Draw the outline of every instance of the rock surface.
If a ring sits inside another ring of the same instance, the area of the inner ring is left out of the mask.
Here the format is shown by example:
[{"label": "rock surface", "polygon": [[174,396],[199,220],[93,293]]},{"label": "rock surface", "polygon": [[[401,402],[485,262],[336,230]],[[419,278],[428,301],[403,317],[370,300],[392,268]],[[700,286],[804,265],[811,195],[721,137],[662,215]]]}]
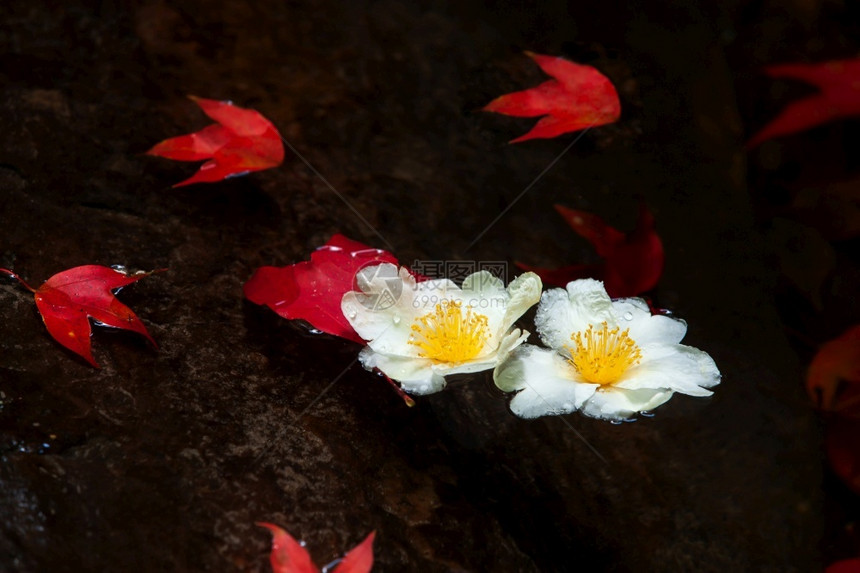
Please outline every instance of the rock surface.
[{"label": "rock surface", "polygon": [[[819,568],[821,462],[817,426],[801,390],[801,367],[784,338],[773,305],[774,272],[766,263],[748,197],[732,77],[720,41],[725,15],[712,4],[651,2],[636,10],[611,1],[577,8],[553,1],[536,10],[518,4],[359,2],[101,2],[70,0],[59,8],[40,1],[7,3],[0,29],[0,109],[5,135],[0,140],[0,263],[35,285],[66,268],[90,263],[167,270],[124,289],[119,297],[141,317],[161,348],[156,352],[134,335],[97,328],[93,338],[98,371],[60,347],[45,332],[28,292],[5,278],[0,286],[0,563],[2,571],[268,571],[269,535],[253,522],[274,521],[305,541],[318,564],[332,560],[375,528],[378,571],[812,571]],[[393,251],[401,260],[520,261],[554,267],[594,256],[551,209],[554,202],[593,211],[622,229],[633,226],[638,196],[651,205],[667,250],[667,267],[653,300],[689,321],[687,343],[709,351],[725,374],[712,400],[677,397],[650,418],[619,426],[575,416],[525,421],[513,417],[487,375],[461,379],[408,410],[390,388],[355,363],[356,345],[312,334],[242,299],[242,284],[257,267],[300,261],[335,232]],[[618,86],[624,111],[620,123],[555,140],[506,145],[533,123],[475,111],[499,94],[535,85],[545,78],[521,50],[566,55],[602,69]],[[282,167],[217,184],[170,189],[197,167],[141,155],[161,139],[197,130],[209,122],[184,95],[226,99],[258,110],[272,120],[292,147]]]}]

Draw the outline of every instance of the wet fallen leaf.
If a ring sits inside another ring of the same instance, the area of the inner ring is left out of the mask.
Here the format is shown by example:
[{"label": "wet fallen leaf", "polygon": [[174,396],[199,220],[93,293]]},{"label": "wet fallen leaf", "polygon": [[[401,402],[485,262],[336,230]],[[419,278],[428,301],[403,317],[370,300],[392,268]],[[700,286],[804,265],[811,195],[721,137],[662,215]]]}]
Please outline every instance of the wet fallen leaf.
[{"label": "wet fallen leaf", "polygon": [[519,268],[537,273],[546,284],[563,287],[570,281],[582,278],[593,278],[602,280],[609,295],[614,298],[636,296],[655,287],[662,273],[664,262],[664,252],[661,239],[654,229],[654,217],[643,203],[640,208],[636,226],[632,232],[626,234],[610,226],[598,216],[588,212],[570,209],[560,205],[554,206],[573,230],[591,243],[603,261],[597,264],[567,266],[555,269],[537,268],[517,262]]},{"label": "wet fallen leaf", "polygon": [[828,122],[851,116],[860,115],[860,59],[844,60],[810,64],[789,64],[769,66],[764,71],[769,77],[796,79],[815,86],[819,89],[818,93],[791,103],[784,108],[775,118],[750,139],[747,146],[752,148],[769,139],[803,131]]},{"label": "wet fallen leaf", "polygon": [[184,161],[199,161],[208,159],[192,177],[172,186],[179,187],[195,183],[220,181],[226,178],[279,166],[284,158],[284,150],[280,134],[269,120],[256,111],[235,106],[231,102],[206,99],[189,96],[209,117],[219,123],[208,126],[197,132],[165,140],[155,145],[146,154]]},{"label": "wet fallen leaf", "polygon": [[574,63],[563,58],[526,52],[541,68],[544,72],[554,78],[533,88],[500,96],[485,106],[482,110],[517,117],[544,117],[526,134],[510,141],[514,143],[536,138],[553,138],[563,134],[615,122],[620,117],[621,108],[617,92],[610,80],[591,66]]},{"label": "wet fallen leaf", "polygon": [[851,559],[841,560],[830,565],[825,569],[825,573],[860,573],[860,558],[853,558]]},{"label": "wet fallen leaf", "polygon": [[825,445],[828,461],[835,474],[855,493],[860,494],[860,446],[856,437],[860,434],[860,419],[854,419],[838,417],[828,421]]},{"label": "wet fallen leaf", "polygon": [[323,246],[312,253],[310,261],[305,261],[282,267],[262,267],[256,270],[244,286],[244,295],[255,304],[264,304],[284,318],[305,320],[320,331],[358,342],[364,342],[353,329],[341,311],[341,300],[346,292],[354,289],[355,274],[364,267],[385,262],[397,264],[397,259],[386,251],[370,247],[337,233]]},{"label": "wet fallen leaf", "polygon": [[[307,550],[288,533],[278,526],[269,523],[260,522],[256,524],[270,530],[273,537],[270,561],[274,573],[318,573],[319,569],[312,561]],[[347,553],[333,569],[325,569],[331,573],[366,573],[370,571],[373,564],[373,543],[375,536],[375,532],[371,532],[360,544]]]},{"label": "wet fallen leaf", "polygon": [[137,332],[146,338],[153,346],[157,346],[138,317],[112,293],[156,271],[131,275],[108,267],[96,265],[87,265],[73,268],[54,275],[37,289],[33,289],[16,274],[6,269],[0,270],[16,279],[35,295],[36,306],[50,335],[63,346],[87,360],[93,367],[98,367],[91,350],[91,318],[98,324]]},{"label": "wet fallen leaf", "polygon": [[806,384],[807,390],[812,400],[821,408],[825,410],[835,410],[837,405],[837,396],[841,386],[845,383],[860,383],[860,325],[855,325],[838,337],[823,344],[814,357],[807,371]]}]

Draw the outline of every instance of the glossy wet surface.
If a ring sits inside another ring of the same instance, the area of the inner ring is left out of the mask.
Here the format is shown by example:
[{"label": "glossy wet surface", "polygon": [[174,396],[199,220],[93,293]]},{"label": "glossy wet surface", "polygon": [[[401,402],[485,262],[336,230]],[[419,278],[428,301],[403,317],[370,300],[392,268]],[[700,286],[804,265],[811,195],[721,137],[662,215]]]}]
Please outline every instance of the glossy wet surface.
[{"label": "glossy wet surface", "polygon": [[[276,522],[305,541],[319,564],[330,561],[375,529],[378,571],[545,571],[588,570],[811,571],[821,567],[822,473],[818,423],[802,390],[802,363],[781,325],[773,295],[778,276],[748,193],[733,69],[740,57],[727,39],[750,14],[709,4],[631,10],[607,2],[586,7],[494,8],[426,3],[172,3],[143,1],[131,3],[64,3],[62,8],[13,1],[0,26],[0,108],[5,132],[0,149],[0,263],[36,285],[63,269],[87,263],[167,270],[128,287],[118,296],[139,315],[160,347],[156,352],[139,336],[97,328],[92,341],[99,371],[59,347],[46,333],[27,290],[4,278],[0,292],[0,569],[11,571],[268,571],[269,534],[253,522]],[[651,298],[690,323],[686,342],[712,354],[725,377],[712,400],[677,396],[649,418],[618,426],[574,415],[525,422],[512,416],[488,374],[459,379],[409,410],[388,385],[356,364],[357,345],[309,333],[242,298],[242,285],[257,267],[301,261],[336,232],[393,252],[402,260],[524,261],[546,267],[593,259],[594,255],[551,208],[554,202],[595,212],[623,230],[633,227],[640,197],[652,208],[667,251],[666,271]],[[623,112],[620,123],[559,139],[506,145],[533,123],[475,111],[494,97],[544,80],[524,50],[563,55],[601,68],[619,87]],[[231,100],[268,116],[304,160],[289,151],[282,167],[213,185],[170,189],[197,167],[141,155],[156,142],[210,123],[186,95]]]}]

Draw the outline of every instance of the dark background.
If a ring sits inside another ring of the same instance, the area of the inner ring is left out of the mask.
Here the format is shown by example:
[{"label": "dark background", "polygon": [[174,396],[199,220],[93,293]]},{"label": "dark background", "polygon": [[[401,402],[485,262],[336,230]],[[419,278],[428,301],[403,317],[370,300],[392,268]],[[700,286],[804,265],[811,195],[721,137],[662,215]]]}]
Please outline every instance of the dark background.
[{"label": "dark background", "polygon": [[[805,85],[768,80],[758,70],[769,63],[855,57],[860,33],[860,10],[836,0],[518,3],[430,2],[70,2],[6,2],[0,12],[0,263],[36,285],[62,270],[87,263],[167,270],[126,288],[119,297],[140,316],[161,348],[153,351],[139,335],[97,328],[92,340],[99,371],[60,347],[44,330],[29,293],[10,279],[0,283],[0,565],[2,571],[268,571],[269,534],[253,522],[273,521],[305,541],[318,564],[335,558],[375,529],[378,571],[810,571],[860,550],[852,529],[857,503],[825,467],[820,419],[803,391],[803,370],[818,344],[857,322],[858,235],[858,157],[846,143],[860,136],[858,122],[844,121],[745,151],[742,143],[786,102],[811,92]],[[410,409],[381,381],[354,362],[358,346],[309,332],[242,298],[242,285],[257,267],[301,261],[336,232],[391,251],[402,260],[519,260],[546,267],[596,260],[590,246],[568,229],[552,208],[554,202],[594,212],[622,230],[633,228],[639,198],[653,210],[667,253],[665,274],[650,297],[690,323],[686,343],[710,352],[725,376],[712,399],[675,398],[650,418],[618,426],[574,415],[525,422],[512,416],[488,374],[461,379]],[[520,194],[577,136],[507,145],[534,122],[478,112],[490,99],[546,79],[522,51],[561,55],[599,68],[618,86],[623,110],[619,123],[589,131],[521,198]],[[279,168],[220,183],[171,189],[197,166],[141,155],[154,143],[210,124],[186,94],[231,101],[261,111],[333,189],[291,151]]]}]

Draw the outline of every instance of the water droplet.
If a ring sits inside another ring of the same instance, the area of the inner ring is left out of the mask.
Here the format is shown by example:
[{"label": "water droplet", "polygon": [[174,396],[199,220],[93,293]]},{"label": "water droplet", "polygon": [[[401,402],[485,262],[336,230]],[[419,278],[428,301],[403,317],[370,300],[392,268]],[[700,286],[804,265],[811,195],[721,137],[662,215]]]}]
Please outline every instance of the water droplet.
[{"label": "water droplet", "polygon": [[126,266],[117,264],[118,265],[111,265],[110,268],[118,272],[125,274],[127,273],[127,268]]},{"label": "water droplet", "polygon": [[633,314],[629,311],[624,313],[623,318],[628,321],[632,320],[633,318]]},{"label": "water droplet", "polygon": [[315,328],[311,328],[307,331],[311,334],[317,335],[322,334],[323,334],[323,331],[320,330]]},{"label": "water droplet", "polygon": [[399,324],[401,321],[401,317],[397,315],[394,315],[392,319],[394,323],[395,324]]},{"label": "water droplet", "polygon": [[352,311],[347,314],[349,319],[355,319],[357,316],[357,312],[353,311]]},{"label": "water droplet", "polygon": [[651,418],[655,416],[655,414],[653,412],[649,411],[645,410],[647,411],[640,411],[639,413],[642,417]]},{"label": "water droplet", "polygon": [[306,542],[303,540],[299,540],[298,542],[301,547],[306,547]]},{"label": "water droplet", "polygon": [[624,422],[621,420],[613,419],[609,422],[613,425],[620,425]]}]

